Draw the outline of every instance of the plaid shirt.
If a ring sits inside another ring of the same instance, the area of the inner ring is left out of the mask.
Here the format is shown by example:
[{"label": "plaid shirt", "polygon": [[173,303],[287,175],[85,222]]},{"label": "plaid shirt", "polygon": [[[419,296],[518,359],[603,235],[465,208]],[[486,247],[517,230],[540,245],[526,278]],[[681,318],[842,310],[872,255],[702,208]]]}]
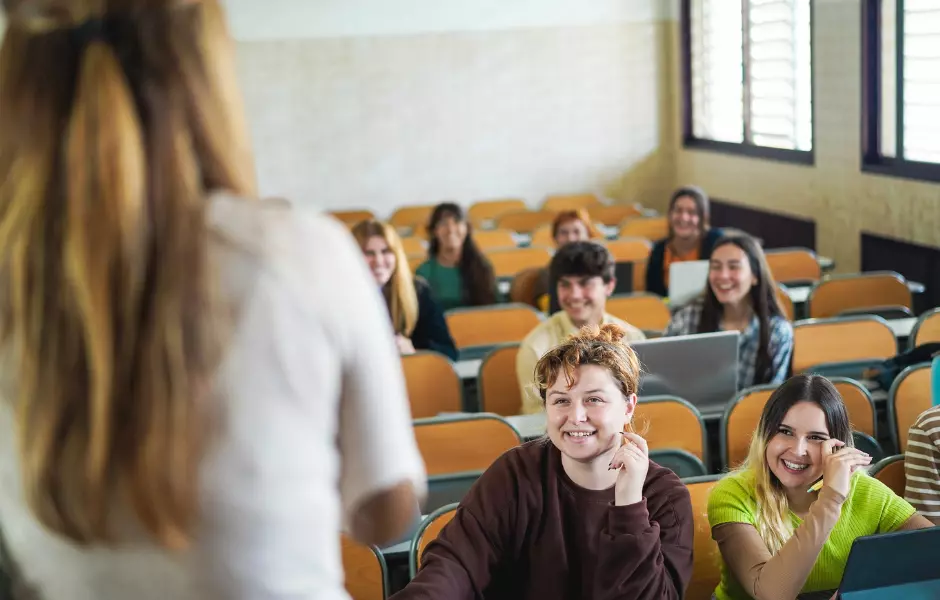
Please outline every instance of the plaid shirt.
[{"label": "plaid shirt", "polygon": [[[781,383],[785,381],[791,358],[793,346],[793,326],[783,317],[772,317],[770,322],[771,332],[768,349],[772,364],[771,371],[772,375],[769,381],[756,381],[756,362],[760,341],[759,320],[755,314],[748,326],[740,335],[738,345],[738,383],[739,389],[766,383]],[[703,308],[703,301],[697,300],[680,309],[673,316],[664,335],[668,336],[689,335],[697,332]]]}]

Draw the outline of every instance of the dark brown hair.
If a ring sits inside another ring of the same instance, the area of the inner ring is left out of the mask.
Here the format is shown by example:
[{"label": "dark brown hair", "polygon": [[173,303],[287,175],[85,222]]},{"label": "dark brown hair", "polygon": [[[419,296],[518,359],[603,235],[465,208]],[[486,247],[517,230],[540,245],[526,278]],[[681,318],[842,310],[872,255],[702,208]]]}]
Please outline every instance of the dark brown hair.
[{"label": "dark brown hair", "polygon": [[[668,212],[671,213],[677,201],[685,196],[692,199],[696,207],[696,211],[699,217],[699,232],[702,237],[710,227],[710,204],[708,195],[700,188],[696,186],[685,186],[676,190],[671,197],[668,207]],[[672,240],[674,233],[670,218],[668,240]]]},{"label": "dark brown hair", "polygon": [[472,234],[472,225],[466,218],[462,209],[454,203],[442,203],[435,207],[429,220],[427,230],[429,237],[429,255],[436,258],[440,249],[438,241],[434,232],[437,226],[443,219],[450,217],[459,222],[465,222],[467,229],[467,235],[464,242],[459,263],[459,267],[463,282],[464,292],[471,305],[488,305],[496,302],[496,283],[493,268],[475,243]]}]

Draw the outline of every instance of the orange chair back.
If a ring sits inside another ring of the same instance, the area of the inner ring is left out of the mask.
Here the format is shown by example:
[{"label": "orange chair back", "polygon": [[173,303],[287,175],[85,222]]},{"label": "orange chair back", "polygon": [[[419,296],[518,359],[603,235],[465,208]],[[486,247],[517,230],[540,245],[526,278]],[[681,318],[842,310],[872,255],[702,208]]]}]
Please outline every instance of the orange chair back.
[{"label": "orange chair back", "polygon": [[331,211],[328,213],[348,226],[352,226],[362,221],[374,219],[375,217],[372,211],[364,209],[359,210],[351,210]]},{"label": "orange chair back", "polygon": [[413,236],[410,236],[401,238],[402,246],[404,251],[407,256],[415,256],[420,255],[426,257],[427,255],[427,249],[425,245],[425,241],[421,238]]},{"label": "orange chair back", "polygon": [[853,430],[862,432],[876,438],[876,418],[875,409],[870,394],[866,388],[855,380],[840,378],[832,378],[832,382],[840,394],[846,407]]},{"label": "orange chair back", "polygon": [[633,291],[635,292],[646,291],[646,276],[648,260],[643,260],[641,261],[637,261],[633,263]]},{"label": "orange chair back", "polygon": [[519,342],[541,322],[540,315],[531,306],[520,304],[502,304],[485,307],[457,309],[448,311],[445,316],[449,330],[457,348]]},{"label": "orange chair back", "polygon": [[493,268],[496,278],[511,277],[525,269],[533,267],[544,267],[548,265],[552,257],[551,251],[544,247],[519,248],[492,250],[486,252],[486,256]]},{"label": "orange chair back", "polygon": [[410,228],[414,232],[423,234],[432,213],[434,209],[434,205],[412,205],[401,207],[394,211],[389,219],[389,223],[396,228]]},{"label": "orange chair back", "polygon": [[775,281],[783,283],[801,281],[818,281],[821,276],[821,269],[814,253],[809,250],[801,248],[797,249],[769,250],[765,254],[771,273]]},{"label": "orange chair back", "polygon": [[463,386],[451,362],[444,356],[436,353],[420,351],[414,354],[402,357],[402,363],[411,410],[413,418],[433,417],[443,412],[458,412],[462,410],[462,398]]},{"label": "orange chair back", "polygon": [[788,292],[782,284],[778,284],[776,291],[776,297],[785,316],[791,323],[795,318],[795,309],[794,304]]},{"label": "orange chair back", "polygon": [[893,331],[884,320],[874,317],[861,316],[831,319],[803,321],[794,324],[794,343],[792,363],[793,373],[798,374],[806,371],[814,366],[827,363],[891,358],[897,354],[897,341]]},{"label": "orange chair back", "polygon": [[940,342],[940,308],[929,311],[921,316],[913,336],[913,347],[932,342]]},{"label": "orange chair back", "polygon": [[555,246],[555,241],[552,234],[552,225],[544,225],[532,232],[531,237],[530,246],[539,246],[549,248]]},{"label": "orange chair back", "polygon": [[510,230],[502,229],[495,229],[493,230],[486,230],[474,231],[473,235],[473,239],[479,249],[484,252],[495,249],[511,249],[516,248],[516,243]]},{"label": "orange chair back", "polygon": [[519,349],[519,344],[512,344],[493,350],[483,359],[478,380],[479,393],[482,411],[506,416],[513,416],[521,413],[522,399],[516,371],[516,359]]},{"label": "orange chair back", "polygon": [[894,428],[892,434],[895,438],[901,452],[906,452],[908,432],[920,414],[932,407],[931,388],[931,372],[930,363],[910,367],[902,372],[894,382],[890,391],[888,404],[889,420],[893,420]]},{"label": "orange chair back", "polygon": [[342,562],[345,575],[345,588],[352,600],[385,600],[385,582],[386,576],[383,564],[375,549],[369,546],[362,545],[345,535],[341,535],[341,544]]},{"label": "orange chair back", "polygon": [[455,505],[443,509],[431,516],[418,533],[414,543],[414,554],[411,567],[413,576],[421,562],[424,551],[429,543],[437,538],[440,533],[456,514],[457,506]]},{"label": "orange chair back", "polygon": [[712,539],[710,523],[707,514],[708,497],[714,487],[718,483],[718,478],[695,478],[702,481],[687,481],[686,486],[690,494],[693,513],[693,572],[685,596],[685,600],[709,600],[720,582],[721,574],[721,556],[716,542]]},{"label": "orange chair back", "polygon": [[912,309],[912,296],[905,280],[895,273],[865,273],[855,276],[842,276],[817,282],[808,298],[810,318],[834,317],[848,310],[890,306],[903,306]]},{"label": "orange chair back", "polygon": [[622,225],[619,233],[619,237],[638,237],[647,239],[653,241],[657,241],[668,237],[668,217],[651,217],[649,218],[633,218],[625,220]]},{"label": "orange chair back", "polygon": [[642,238],[623,238],[616,240],[607,242],[605,245],[615,262],[629,262],[644,261],[648,260],[651,250],[651,245],[648,239]]},{"label": "orange chair back", "polygon": [[877,465],[875,465],[873,476],[887,486],[897,495],[903,498],[905,494],[906,485],[905,462],[903,455],[885,458]]},{"label": "orange chair back", "polygon": [[723,421],[723,440],[725,447],[724,464],[729,468],[734,468],[738,466],[746,459],[750,445],[752,436],[758,425],[764,408],[776,386],[756,386],[740,392],[738,396],[726,412]]},{"label": "orange chair back", "polygon": [[704,462],[706,445],[702,418],[696,409],[689,404],[676,398],[664,397],[647,397],[639,400],[636,410],[637,419],[636,424],[639,430],[646,429],[644,436],[650,449],[680,449],[689,452]]},{"label": "orange chair back", "polygon": [[506,229],[522,233],[530,233],[542,226],[552,223],[557,213],[550,211],[540,210],[542,211],[523,211],[508,213],[501,216],[497,219],[497,228],[502,229]]},{"label": "orange chair back", "polygon": [[520,445],[522,441],[518,433],[506,420],[493,416],[472,415],[468,417],[417,420],[414,424],[415,438],[429,476],[442,475],[485,470],[506,451]]},{"label": "orange chair back", "polygon": [[487,200],[474,202],[467,211],[468,217],[475,226],[479,228],[484,222],[495,220],[499,217],[510,212],[527,211],[527,206],[524,200],[520,199],[497,199],[495,200]]},{"label": "orange chair back", "polygon": [[540,278],[542,277],[543,269],[540,267],[531,267],[520,271],[513,277],[510,289],[509,296],[511,302],[526,304],[538,309],[538,300],[536,294]]},{"label": "orange chair back", "polygon": [[558,212],[570,210],[586,209],[597,206],[602,206],[603,204],[595,194],[586,193],[584,194],[556,195],[548,196],[544,201],[541,208],[544,210]]},{"label": "orange chair back", "polygon": [[588,214],[595,224],[601,224],[609,226],[616,226],[628,218],[643,216],[640,208],[634,205],[622,204],[615,204],[613,205],[595,205],[587,209]]},{"label": "orange chair back", "polygon": [[640,293],[628,295],[614,296],[608,299],[606,305],[607,312],[640,329],[651,331],[663,331],[669,324],[671,316],[668,306],[661,297],[651,294]]}]

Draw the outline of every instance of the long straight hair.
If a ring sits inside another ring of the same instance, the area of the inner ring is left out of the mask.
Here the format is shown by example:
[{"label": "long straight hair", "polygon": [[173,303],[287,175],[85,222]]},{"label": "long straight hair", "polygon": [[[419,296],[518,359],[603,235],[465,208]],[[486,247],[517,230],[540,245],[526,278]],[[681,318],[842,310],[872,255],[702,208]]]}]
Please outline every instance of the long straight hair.
[{"label": "long straight hair", "polygon": [[[785,318],[776,295],[776,286],[762,249],[754,238],[745,234],[724,235],[715,245],[715,250],[726,245],[734,245],[743,251],[747,258],[749,266],[757,281],[749,291],[749,301],[759,323],[759,341],[755,369],[755,384],[766,383],[772,379],[772,358],[769,351],[771,332],[771,319],[775,317]],[[723,313],[723,309],[709,283],[705,288],[702,314],[699,322],[698,333],[714,332],[718,330]]]},{"label": "long straight hair", "polygon": [[472,233],[472,225],[466,218],[463,211],[458,205],[451,203],[443,203],[436,206],[429,220],[427,228],[429,239],[429,256],[436,258],[441,248],[435,234],[436,227],[444,218],[451,217],[457,221],[466,223],[467,235],[462,248],[459,264],[463,285],[467,299],[471,305],[488,305],[496,302],[495,290],[496,286],[493,268],[475,243]]},{"label": "long straight hair", "polygon": [[783,486],[769,468],[766,457],[767,447],[772,438],[776,435],[787,413],[797,402],[810,402],[817,405],[823,411],[830,437],[843,441],[849,448],[854,446],[848,414],[841,396],[833,384],[826,378],[816,375],[797,375],[786,381],[775,390],[765,405],[759,424],[752,438],[747,459],[738,470],[753,473],[757,508],[756,528],[760,536],[772,554],[776,554],[794,533],[789,516],[789,504]]},{"label": "long straight hair", "polygon": [[400,237],[391,225],[374,220],[367,220],[359,223],[352,229],[352,233],[363,252],[369,239],[375,236],[383,239],[395,256],[395,269],[390,279],[383,287],[383,292],[393,326],[395,332],[410,338],[417,323],[419,309],[414,280],[410,271],[407,258]]},{"label": "long straight hair", "polygon": [[[39,520],[50,529],[80,544],[113,541],[108,522],[112,500],[125,497],[150,536],[170,549],[186,546],[197,515],[197,472],[212,419],[210,385],[224,346],[209,250],[206,210],[208,193],[219,188],[244,196],[254,195],[253,171],[238,104],[231,44],[217,0],[162,7],[149,0],[43,2],[30,0],[3,0],[9,23],[0,52],[0,283],[0,338],[15,361],[17,432],[26,499]],[[74,35],[78,24],[100,18],[105,34],[90,40]]]}]

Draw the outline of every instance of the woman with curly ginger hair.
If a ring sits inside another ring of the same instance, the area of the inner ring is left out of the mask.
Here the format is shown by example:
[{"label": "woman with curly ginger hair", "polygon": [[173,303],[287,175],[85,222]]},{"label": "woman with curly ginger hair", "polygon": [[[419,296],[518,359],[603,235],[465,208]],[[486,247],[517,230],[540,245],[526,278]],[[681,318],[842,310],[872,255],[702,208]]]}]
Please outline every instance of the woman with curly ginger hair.
[{"label": "woman with curly ginger hair", "polygon": [[617,325],[587,327],[544,355],[537,364],[535,378],[547,415],[547,436],[508,451],[485,472],[463,500],[453,518],[425,549],[420,570],[410,584],[393,598],[501,599],[625,598],[640,599],[682,599],[692,571],[693,518],[689,494],[675,473],[650,461],[645,440],[631,431],[641,367],[633,350],[622,341],[624,333]]}]

